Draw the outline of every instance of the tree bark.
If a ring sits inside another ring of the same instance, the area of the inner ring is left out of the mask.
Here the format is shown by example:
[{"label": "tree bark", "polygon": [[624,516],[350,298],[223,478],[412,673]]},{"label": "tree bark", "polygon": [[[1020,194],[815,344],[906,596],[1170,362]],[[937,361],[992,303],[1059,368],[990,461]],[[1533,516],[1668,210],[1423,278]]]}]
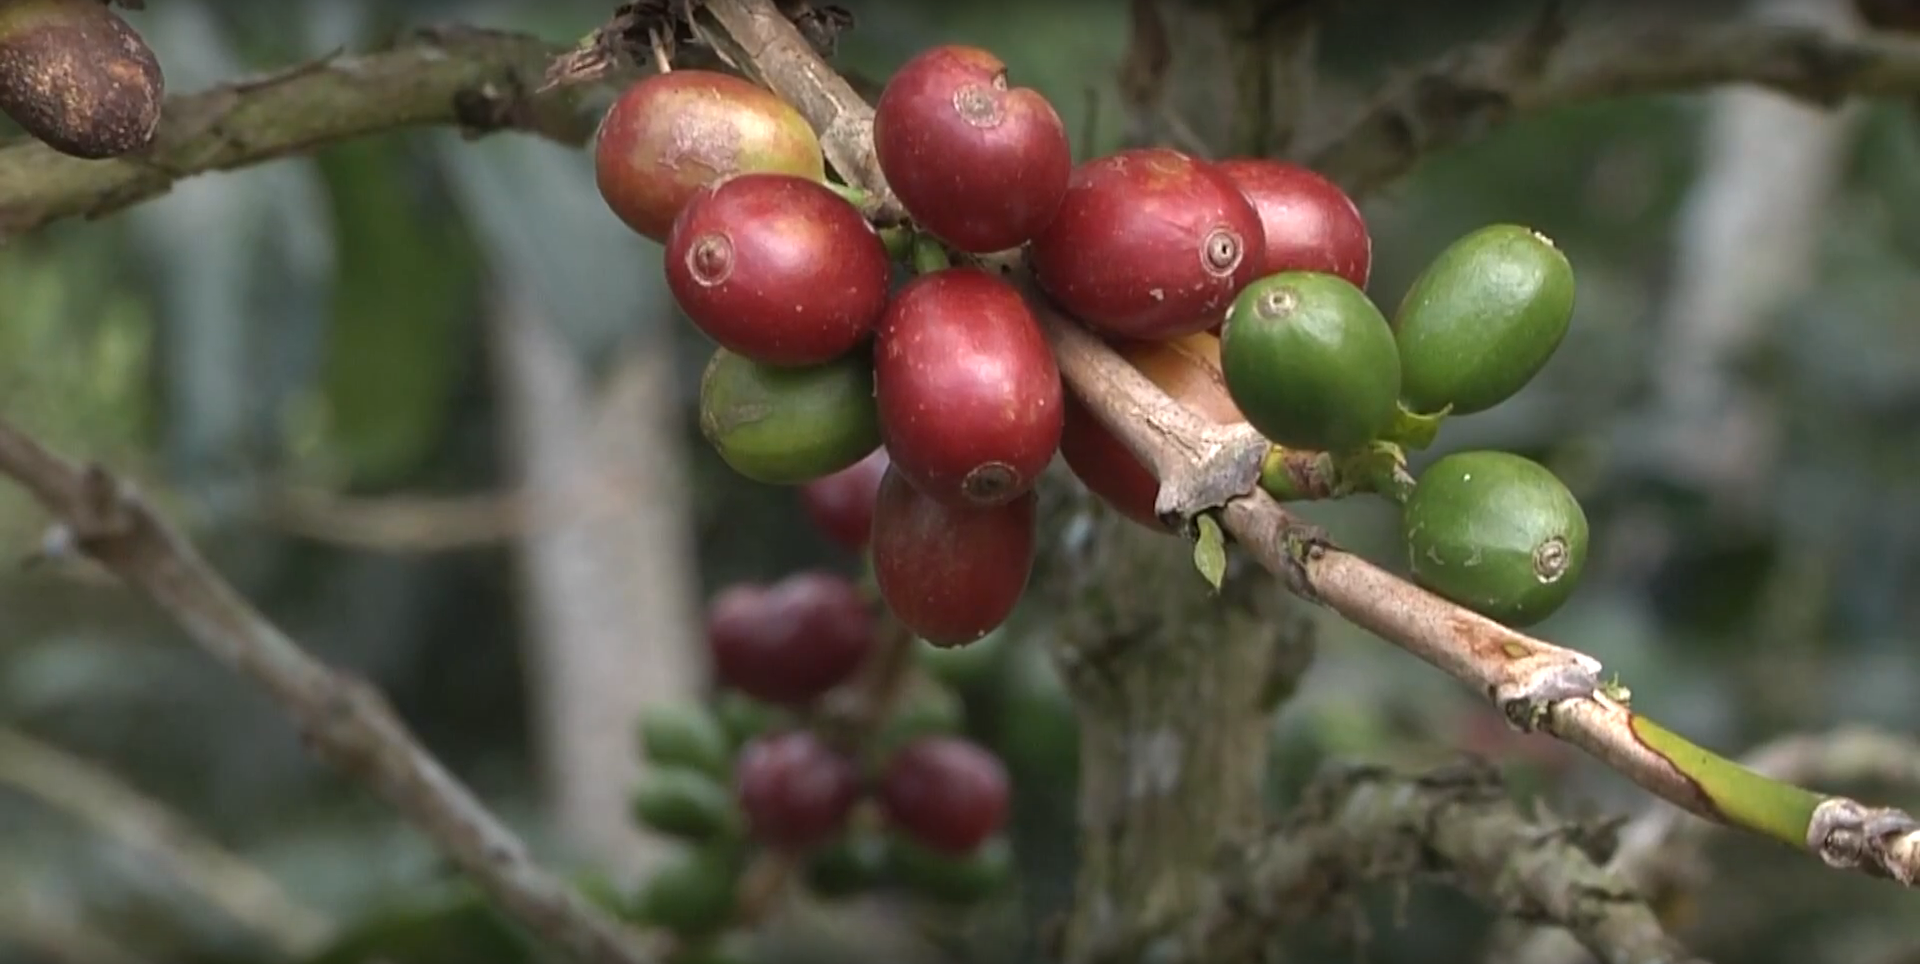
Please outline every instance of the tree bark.
[{"label": "tree bark", "polygon": [[628,818],[627,795],[642,771],[633,736],[636,717],[648,705],[693,696],[702,682],[694,644],[698,621],[690,498],[682,472],[674,375],[663,336],[633,348],[617,361],[599,398],[593,397],[578,358],[535,307],[509,295],[494,319],[494,343],[513,456],[527,497],[527,528],[520,552],[527,607],[527,666],[534,693],[536,746],[554,818],[566,843],[623,878],[643,873],[659,857],[665,842],[646,836]]},{"label": "tree bark", "polygon": [[1080,862],[1074,905],[1063,935],[1065,961],[1132,960],[1206,904],[1221,845],[1250,836],[1261,825],[1272,713],[1311,661],[1311,634],[1303,613],[1259,573],[1234,574],[1218,596],[1194,567],[1189,542],[1143,529],[1103,511],[1055,564],[1060,617],[1054,654],[1075,700],[1081,724]]}]

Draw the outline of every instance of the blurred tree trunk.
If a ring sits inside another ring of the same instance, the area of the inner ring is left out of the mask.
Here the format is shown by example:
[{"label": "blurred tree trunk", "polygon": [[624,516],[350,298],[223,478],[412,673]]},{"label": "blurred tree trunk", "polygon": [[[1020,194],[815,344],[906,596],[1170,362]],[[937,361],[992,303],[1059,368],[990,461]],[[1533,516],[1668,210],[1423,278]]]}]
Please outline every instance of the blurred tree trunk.
[{"label": "blurred tree trunk", "polygon": [[552,815],[566,843],[623,878],[643,872],[664,845],[634,827],[627,816],[626,795],[641,771],[632,736],[636,716],[644,706],[690,696],[699,686],[691,509],[682,469],[672,366],[660,338],[635,346],[618,360],[596,399],[576,352],[526,298],[509,293],[494,316],[492,336],[511,452],[527,498],[521,557],[527,616],[527,669],[533,688],[535,738]]},{"label": "blurred tree trunk", "polygon": [[[1677,227],[1673,286],[1653,351],[1658,452],[1664,465],[1683,479],[1716,493],[1728,507],[1749,510],[1768,493],[1779,424],[1766,399],[1741,385],[1738,372],[1787,301],[1804,290],[1816,265],[1828,210],[1845,172],[1861,114],[1858,102],[1833,110],[1811,106],[1768,91],[1733,86],[1712,94],[1703,127],[1700,168]],[[1861,24],[1850,0],[1756,0],[1752,13],[1759,17],[1858,30]]]}]

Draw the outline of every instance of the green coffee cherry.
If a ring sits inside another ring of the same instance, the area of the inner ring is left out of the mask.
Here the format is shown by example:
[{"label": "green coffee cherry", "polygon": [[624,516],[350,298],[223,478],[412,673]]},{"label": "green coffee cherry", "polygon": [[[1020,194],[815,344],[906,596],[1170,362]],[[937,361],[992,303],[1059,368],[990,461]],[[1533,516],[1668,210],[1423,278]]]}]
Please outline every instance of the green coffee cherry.
[{"label": "green coffee cherry", "polygon": [[893,749],[924,736],[953,734],[961,731],[965,724],[965,708],[958,695],[933,679],[925,679],[902,696],[875,739],[875,747],[883,755]]},{"label": "green coffee cherry", "polygon": [[852,831],[810,854],[805,869],[805,876],[809,889],[818,896],[829,899],[848,897],[871,891],[883,881],[888,868],[888,850],[884,839],[872,833]]},{"label": "green coffee cherry", "polygon": [[1080,722],[1066,683],[1044,647],[1021,646],[1010,649],[1000,712],[996,715],[995,748],[1011,767],[1028,773],[1047,774],[1077,771],[1079,756]]},{"label": "green coffee cherry", "polygon": [[950,856],[929,849],[893,834],[887,841],[888,867],[891,878],[922,898],[952,904],[972,904],[992,896],[1006,886],[1012,877],[1013,864],[1011,847],[1003,837],[992,838],[971,853],[963,856]]},{"label": "green coffee cherry", "polygon": [[732,848],[708,847],[690,851],[663,865],[639,889],[629,913],[634,920],[645,925],[663,928],[686,937],[707,936],[722,930],[730,923],[736,907],[736,893],[743,867],[741,858]]},{"label": "green coffee cherry", "polygon": [[750,740],[771,730],[782,721],[783,715],[780,710],[739,693],[730,691],[721,695],[717,702],[715,711],[730,744],[730,753]]},{"label": "green coffee cherry", "polygon": [[948,685],[964,691],[983,685],[990,680],[1001,663],[1000,658],[1006,649],[1007,632],[1004,626],[965,646],[945,647],[935,646],[923,640],[917,640],[914,644],[917,657],[930,674]]},{"label": "green coffee cherry", "polygon": [[1393,325],[1402,365],[1401,395],[1413,411],[1429,415],[1451,407],[1451,414],[1464,415],[1491,409],[1519,391],[1543,369],[1569,330],[1576,296],[1572,269],[1565,255],[1544,236],[1521,226],[1500,223],[1469,233],[1445,249],[1414,282],[1397,310]]},{"label": "green coffee cherry", "polygon": [[830,362],[811,367],[775,367],[718,349],[703,374],[700,393],[700,422],[703,435],[725,462],[741,476],[767,484],[802,484],[847,468],[873,452],[881,444],[871,358],[864,352],[855,352]]},{"label": "green coffee cherry", "polygon": [[1544,466],[1508,452],[1477,451],[1447,455],[1422,472],[1404,508],[1403,530],[1415,582],[1434,593],[1511,627],[1525,627],[1545,619],[1565,603],[1576,587],[1586,559],[1589,531],[1584,511],[1570,491]]},{"label": "green coffee cherry", "polygon": [[642,711],[638,725],[638,736],[643,756],[654,764],[673,767],[684,767],[724,778],[731,773],[732,747],[724,726],[714,711],[705,705],[693,703],[674,703],[651,706]]},{"label": "green coffee cherry", "polygon": [[730,836],[742,827],[740,815],[729,787],[708,773],[684,767],[657,767],[643,777],[632,795],[631,806],[635,819],[662,833],[698,843]]},{"label": "green coffee cherry", "polygon": [[1381,312],[1360,289],[1338,276],[1312,272],[1285,272],[1258,279],[1241,292],[1227,313],[1221,349],[1222,369],[1230,397],[1254,428],[1273,442],[1288,448],[1342,452],[1372,441],[1392,423],[1401,386],[1400,359],[1392,331]]}]

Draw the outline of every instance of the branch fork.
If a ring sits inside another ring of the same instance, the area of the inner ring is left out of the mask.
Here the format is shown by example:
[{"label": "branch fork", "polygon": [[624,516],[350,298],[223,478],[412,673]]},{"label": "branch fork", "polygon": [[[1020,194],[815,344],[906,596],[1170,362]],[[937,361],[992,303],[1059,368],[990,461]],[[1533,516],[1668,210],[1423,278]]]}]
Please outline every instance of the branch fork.
[{"label": "branch fork", "polygon": [[1179,531],[1187,531],[1197,516],[1257,491],[1271,443],[1249,425],[1224,426],[1206,420],[1170,396],[1091,333],[1057,309],[1030,279],[1021,284],[1027,299],[1053,349],[1064,380],[1092,414],[1161,481],[1154,511]]}]

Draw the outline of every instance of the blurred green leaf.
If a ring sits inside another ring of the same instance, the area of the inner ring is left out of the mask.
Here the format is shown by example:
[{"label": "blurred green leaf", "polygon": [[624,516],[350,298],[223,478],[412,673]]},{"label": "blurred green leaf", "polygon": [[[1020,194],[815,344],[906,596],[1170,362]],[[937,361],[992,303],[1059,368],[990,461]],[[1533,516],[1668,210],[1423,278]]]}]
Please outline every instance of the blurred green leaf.
[{"label": "blurred green leaf", "polygon": [[317,156],[331,201],[338,257],[324,372],[325,417],[333,455],[343,462],[352,480],[375,485],[415,467],[429,452],[445,427],[456,379],[469,355],[464,349],[477,330],[474,291],[480,257],[461,220],[416,182],[421,173],[417,153],[403,140],[356,141]]},{"label": "blurred green leaf", "polygon": [[327,948],[299,964],[364,964],[374,961],[399,964],[517,964],[534,960],[530,946],[470,885],[447,886],[386,907],[353,925]]}]

